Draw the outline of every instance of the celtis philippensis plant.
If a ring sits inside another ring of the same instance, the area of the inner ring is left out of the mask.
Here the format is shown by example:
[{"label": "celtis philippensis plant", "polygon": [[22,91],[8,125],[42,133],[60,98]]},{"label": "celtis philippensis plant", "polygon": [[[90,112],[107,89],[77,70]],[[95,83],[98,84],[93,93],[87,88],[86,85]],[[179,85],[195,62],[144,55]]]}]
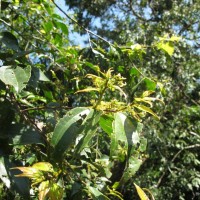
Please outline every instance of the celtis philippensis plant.
[{"label": "celtis philippensis plant", "polygon": [[[15,189],[21,196],[30,197],[29,189],[26,177],[32,180],[33,199],[38,196],[40,200],[49,199],[107,199],[123,199],[122,189],[126,184],[136,173],[146,158],[145,152],[148,141],[143,137],[142,128],[142,119],[149,114],[155,118],[159,118],[153,110],[153,102],[159,99],[155,96],[156,89],[160,90],[160,85],[145,76],[136,73],[137,78],[142,80],[137,85],[144,81],[146,86],[130,98],[127,85],[131,83],[119,72],[118,68],[109,66],[110,59],[109,51],[103,51],[107,68],[100,62],[94,61],[96,67],[91,63],[87,62],[87,58],[82,59],[82,51],[78,48],[69,45],[68,32],[68,27],[61,17],[54,12],[53,5],[47,1],[14,1],[8,4],[8,9],[3,9],[5,19],[1,19],[7,31],[2,31],[0,41],[3,47],[0,51],[3,66],[0,67],[0,78],[1,122],[0,138],[3,145],[1,152],[0,165],[1,169],[0,178],[10,190]],[[132,56],[134,52],[144,53],[146,47],[142,45],[121,50],[116,44],[116,49],[120,49],[120,52]],[[169,43],[161,40],[162,45],[155,43],[152,48],[156,48],[167,51],[173,47],[173,41]],[[92,52],[97,56],[103,56],[91,46]],[[23,172],[14,176],[13,168]],[[136,67],[132,67],[130,70],[138,71]],[[115,61],[111,60],[114,66]]]}]

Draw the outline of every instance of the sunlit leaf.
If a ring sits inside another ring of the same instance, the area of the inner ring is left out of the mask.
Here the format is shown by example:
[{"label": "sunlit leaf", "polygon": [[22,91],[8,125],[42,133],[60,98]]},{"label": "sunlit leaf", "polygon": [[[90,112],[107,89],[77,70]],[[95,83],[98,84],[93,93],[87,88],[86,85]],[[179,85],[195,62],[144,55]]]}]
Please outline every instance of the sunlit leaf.
[{"label": "sunlit leaf", "polygon": [[105,56],[103,54],[96,50],[92,48],[92,52],[97,55],[100,55],[103,59]]},{"label": "sunlit leaf", "polygon": [[14,176],[18,177],[23,177],[34,178],[42,176],[42,174],[39,169],[38,169],[31,167],[17,167],[13,168],[10,169],[17,169],[21,171],[22,173]]},{"label": "sunlit leaf", "polygon": [[102,115],[100,118],[99,124],[104,131],[109,134],[109,137],[113,131],[112,125],[113,119],[113,117],[108,115]]},{"label": "sunlit leaf", "polygon": [[157,44],[157,47],[162,50],[169,54],[171,57],[173,55],[174,51],[174,47],[172,43],[170,42],[161,42]]},{"label": "sunlit leaf", "polygon": [[60,159],[62,158],[62,154],[66,151],[75,139],[79,133],[79,129],[80,129],[82,123],[86,117],[90,112],[90,110],[89,108],[85,108],[77,107],[68,112],[66,116],[59,120],[54,130],[53,135],[51,140],[51,144],[54,148],[54,155],[56,159]]},{"label": "sunlit leaf", "polygon": [[152,115],[158,120],[159,120],[159,117],[149,108],[143,105],[138,104],[134,104],[133,106],[140,110],[141,110],[148,113]]},{"label": "sunlit leaf", "polygon": [[48,196],[50,199],[51,200],[61,200],[63,196],[63,188],[61,187],[56,183],[51,183],[50,192],[49,190]]},{"label": "sunlit leaf", "polygon": [[101,112],[99,111],[91,110],[91,111],[86,118],[83,124],[80,132],[78,133],[83,134],[83,136],[79,142],[76,148],[76,152],[81,152],[87,145],[91,139],[95,134],[96,130],[97,131],[99,119],[101,115]]},{"label": "sunlit leaf", "polygon": [[68,35],[68,26],[67,28],[66,24],[63,23],[58,21],[54,20],[54,23],[56,23],[57,27],[61,29],[62,31],[62,33],[65,33],[63,34]]},{"label": "sunlit leaf", "polygon": [[48,193],[50,189],[49,182],[50,181],[45,181],[41,182],[38,188],[39,194],[39,200],[45,200]]},{"label": "sunlit leaf", "polygon": [[174,35],[172,37],[171,36],[169,40],[173,42],[179,42],[181,39],[181,37]]},{"label": "sunlit leaf", "polygon": [[46,162],[37,162],[39,163],[34,163],[36,164],[32,165],[33,168],[43,171],[52,172],[53,171],[53,167],[50,163]]},{"label": "sunlit leaf", "polygon": [[143,188],[143,191],[146,191],[150,194],[151,200],[155,200],[155,199],[152,193],[149,189],[145,188]]},{"label": "sunlit leaf", "polygon": [[31,67],[29,66],[24,69],[20,67],[13,68],[10,66],[3,66],[1,67],[0,68],[0,80],[6,84],[7,85],[13,86],[18,93],[23,89],[25,88],[30,78],[31,74]]},{"label": "sunlit leaf", "polygon": [[89,87],[81,90],[79,90],[75,93],[87,92],[96,91],[100,91],[98,90],[100,89],[96,88]]},{"label": "sunlit leaf", "polygon": [[51,21],[47,21],[49,22],[46,22],[43,26],[46,33],[51,32],[53,28],[53,23]]},{"label": "sunlit leaf", "polygon": [[124,143],[124,147],[128,154],[128,146],[131,145],[131,146],[138,143],[139,142],[138,123],[139,122],[133,121],[126,116],[125,114],[121,113],[117,113],[114,115],[113,128],[113,133],[111,133],[111,144],[110,148],[111,156],[113,156],[117,154],[118,144],[122,142]]},{"label": "sunlit leaf", "polygon": [[134,183],[136,189],[139,196],[141,200],[149,200],[149,199],[145,193],[139,186]]}]

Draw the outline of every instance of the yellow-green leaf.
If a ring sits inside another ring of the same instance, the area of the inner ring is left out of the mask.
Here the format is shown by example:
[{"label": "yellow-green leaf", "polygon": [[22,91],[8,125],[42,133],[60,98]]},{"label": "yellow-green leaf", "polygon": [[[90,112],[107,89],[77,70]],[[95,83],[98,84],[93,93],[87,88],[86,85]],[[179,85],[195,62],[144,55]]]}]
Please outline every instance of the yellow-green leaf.
[{"label": "yellow-green leaf", "polygon": [[139,186],[134,183],[136,189],[139,196],[141,200],[149,200],[149,199],[145,193]]},{"label": "yellow-green leaf", "polygon": [[159,120],[159,117],[149,108],[143,105],[135,104],[133,106],[140,110],[141,110],[148,113],[152,115],[157,119]]},{"label": "yellow-green leaf", "polygon": [[39,170],[43,171],[52,172],[53,171],[53,167],[50,163],[46,162],[37,162],[39,163],[35,163],[32,167]]},{"label": "yellow-green leaf", "polygon": [[62,199],[63,193],[63,188],[60,187],[57,183],[53,183],[50,188],[50,190],[48,194],[48,196],[50,199],[51,200],[58,200]]},{"label": "yellow-green leaf", "polygon": [[31,167],[16,167],[14,168],[10,168],[13,169],[17,169],[23,172],[21,173],[23,174],[14,175],[17,177],[25,177],[32,178],[36,176],[36,175],[41,173],[40,172],[38,169]]},{"label": "yellow-green leaf", "polygon": [[175,42],[177,42],[181,40],[181,37],[180,37],[173,35],[170,39],[170,41]]},{"label": "yellow-green leaf", "polygon": [[153,91],[150,90],[143,92],[142,97],[147,97],[151,95],[151,94],[155,92]]},{"label": "yellow-green leaf", "polygon": [[143,190],[148,192],[150,194],[151,200],[155,200],[155,199],[153,195],[149,189],[145,188],[143,188]]},{"label": "yellow-green leaf", "polygon": [[39,200],[45,200],[45,198],[49,192],[50,188],[49,185],[49,181],[43,181],[39,186],[38,191],[39,189]]},{"label": "yellow-green leaf", "polygon": [[174,51],[174,47],[172,43],[173,42],[161,42],[159,43],[158,43],[157,47],[162,50],[169,54],[171,57],[173,55]]},{"label": "yellow-green leaf", "polygon": [[99,91],[99,89],[90,87],[86,88],[82,90],[77,91],[76,93],[85,92],[98,91]]}]

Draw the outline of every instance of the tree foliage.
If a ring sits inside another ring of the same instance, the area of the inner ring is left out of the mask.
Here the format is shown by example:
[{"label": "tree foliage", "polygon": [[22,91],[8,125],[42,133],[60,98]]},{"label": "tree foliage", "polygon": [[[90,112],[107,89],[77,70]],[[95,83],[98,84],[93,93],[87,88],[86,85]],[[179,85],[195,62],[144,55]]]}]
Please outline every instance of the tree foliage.
[{"label": "tree foliage", "polygon": [[[176,34],[182,37],[182,41],[173,50],[169,42],[160,43],[159,48],[165,51],[156,51],[150,48],[146,53],[140,52],[137,57],[132,56],[128,62],[126,59],[126,65],[137,66],[140,72],[148,74],[163,83],[164,87],[162,94],[165,104],[164,106],[156,106],[157,113],[161,117],[159,122],[150,122],[148,119],[144,121],[144,133],[148,141],[148,159],[143,165],[137,180],[140,185],[151,188],[158,199],[198,199],[199,197],[199,136],[199,75],[199,20],[200,14],[198,1],[158,1],[154,0],[148,1],[143,0],[139,1],[112,1],[105,9],[106,1],[92,1],[86,6],[84,1],[74,4],[66,0],[66,2],[69,6],[77,15],[77,21],[85,26],[88,26],[99,34],[104,36],[110,41],[114,41],[121,46],[125,48],[132,45],[136,48],[141,47],[137,44],[145,44],[151,47],[156,37],[165,37],[165,34]],[[94,13],[92,7],[95,3],[99,5],[98,13]],[[130,189],[127,189],[127,199],[131,199]],[[125,65],[121,56],[119,60],[121,66]],[[169,57],[172,53],[174,55]]]},{"label": "tree foliage", "polygon": [[[155,1],[151,2],[141,1],[135,5],[132,1],[119,2],[115,1],[66,1],[69,7],[75,11],[73,18],[53,1],[24,0],[20,1],[1,1],[0,54],[1,63],[0,72],[0,143],[0,173],[2,198],[25,199],[105,199],[130,199],[137,198],[136,190],[141,199],[154,198],[148,189],[141,189],[138,185],[150,188],[158,198],[172,199],[179,195],[180,199],[186,198],[188,194],[195,196],[199,188],[198,167],[199,163],[198,152],[199,111],[198,88],[199,71],[197,67],[198,53],[193,51],[198,43],[193,44],[194,48],[190,47],[175,31],[169,31],[164,20],[173,19],[169,27],[183,29],[177,16],[179,10],[176,3],[169,4],[166,0],[162,5]],[[88,34],[88,47],[82,48],[72,45],[69,36],[71,30]],[[102,28],[95,32],[90,22],[93,17],[106,17],[102,21]],[[190,22],[192,30],[188,29],[178,33],[184,37],[184,31],[187,37],[192,33],[194,41],[198,35],[194,31],[197,27],[195,20]],[[118,13],[119,8],[124,10],[122,19],[113,17],[110,12],[113,8]],[[185,19],[186,23],[193,17],[197,17],[197,4],[194,2],[193,11]],[[178,176],[188,165],[188,170],[182,177]],[[146,16],[146,11],[151,8],[152,13]],[[185,5],[185,1],[181,1],[180,8]],[[127,29],[118,29],[123,24]],[[59,16],[58,12],[62,12],[64,17]],[[172,190],[176,189],[177,193],[173,195]],[[158,189],[152,188],[155,183]],[[191,178],[190,183],[185,177]],[[177,187],[170,187],[178,183]],[[173,23],[178,19],[177,25]]]}]

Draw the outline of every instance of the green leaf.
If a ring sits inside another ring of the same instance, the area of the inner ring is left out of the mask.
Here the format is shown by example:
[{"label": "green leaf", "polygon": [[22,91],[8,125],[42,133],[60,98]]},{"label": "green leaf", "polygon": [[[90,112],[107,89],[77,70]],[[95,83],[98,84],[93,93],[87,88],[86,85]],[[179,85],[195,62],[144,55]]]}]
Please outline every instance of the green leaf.
[{"label": "green leaf", "polygon": [[179,42],[182,38],[175,35],[173,35],[169,40],[173,42]]},{"label": "green leaf", "polygon": [[84,135],[79,142],[77,146],[75,151],[79,153],[80,152],[86,147],[89,142],[94,135],[98,127],[98,123],[101,115],[101,112],[93,110],[92,109],[84,121],[84,124],[83,122],[81,130],[79,134],[84,134]]},{"label": "green leaf", "polygon": [[20,67],[13,68],[10,66],[2,66],[0,69],[0,80],[6,84],[7,85],[13,86],[17,93],[18,93],[23,89],[26,87],[28,81],[29,81],[31,74],[31,67],[29,66],[24,69]]},{"label": "green leaf", "polygon": [[64,193],[63,187],[60,186],[56,183],[51,184],[53,183],[51,183],[50,191],[49,192],[47,196],[51,198],[48,199],[55,200],[60,200],[64,198],[62,198],[63,196],[63,191]]},{"label": "green leaf", "polygon": [[104,195],[102,194],[104,193],[102,193],[97,189],[93,187],[89,186],[88,185],[88,189],[93,199],[94,200],[109,200],[109,198]]},{"label": "green leaf", "polygon": [[141,124],[135,121],[131,120],[124,114],[119,112],[114,115],[113,128],[113,132],[111,135],[111,144],[110,151],[111,157],[116,155],[118,153],[117,151],[119,142],[125,144],[123,145],[128,155],[128,146],[131,146],[137,144],[139,141],[139,136],[138,131],[141,131]]},{"label": "green leaf", "polygon": [[51,21],[47,21],[49,22],[46,22],[43,26],[46,33],[52,32],[51,31],[53,28],[53,23]]},{"label": "green leaf", "polygon": [[63,118],[59,120],[54,130],[52,138],[50,142],[53,147],[54,147],[54,151],[53,153],[56,159],[61,159],[63,153],[67,150],[74,140],[79,133],[79,128],[80,130],[81,125],[86,117],[90,112],[90,110],[89,108],[77,107],[79,108],[75,108],[68,112]]},{"label": "green leaf", "polygon": [[132,67],[129,72],[131,76],[137,76],[141,75],[141,73],[136,67]]},{"label": "green leaf", "polygon": [[0,41],[1,41],[9,48],[15,51],[20,51],[20,49],[17,38],[11,33],[7,31],[3,32],[1,32],[0,37]]},{"label": "green leaf", "polygon": [[42,70],[38,68],[34,67],[32,69],[34,75],[38,82],[39,81],[50,81],[48,77],[47,79],[47,77],[44,73],[43,71],[42,73]]},{"label": "green leaf", "polygon": [[9,133],[10,143],[14,145],[18,145],[35,144],[45,144],[45,142],[41,135],[34,129],[28,126],[27,126],[20,124],[14,124],[10,126]]},{"label": "green leaf", "polygon": [[113,131],[112,125],[114,118],[112,116],[106,115],[102,115],[100,118],[99,124],[104,131],[110,136]]},{"label": "green leaf", "polygon": [[148,78],[145,78],[144,81],[146,85],[147,90],[154,91],[156,88],[156,83],[152,80]]},{"label": "green leaf", "polygon": [[130,157],[127,164],[128,167],[126,168],[120,181],[119,186],[121,186],[121,185],[126,183],[129,179],[133,177],[138,170],[142,164],[142,160],[139,159],[135,157]]},{"label": "green leaf", "polygon": [[61,22],[55,21],[54,19],[54,21],[56,24],[58,28],[60,28],[65,35],[68,35],[68,27],[66,26],[67,25]]},{"label": "green leaf", "polygon": [[139,150],[142,152],[146,151],[147,143],[147,139],[143,137],[141,138],[140,139],[140,143]]}]

